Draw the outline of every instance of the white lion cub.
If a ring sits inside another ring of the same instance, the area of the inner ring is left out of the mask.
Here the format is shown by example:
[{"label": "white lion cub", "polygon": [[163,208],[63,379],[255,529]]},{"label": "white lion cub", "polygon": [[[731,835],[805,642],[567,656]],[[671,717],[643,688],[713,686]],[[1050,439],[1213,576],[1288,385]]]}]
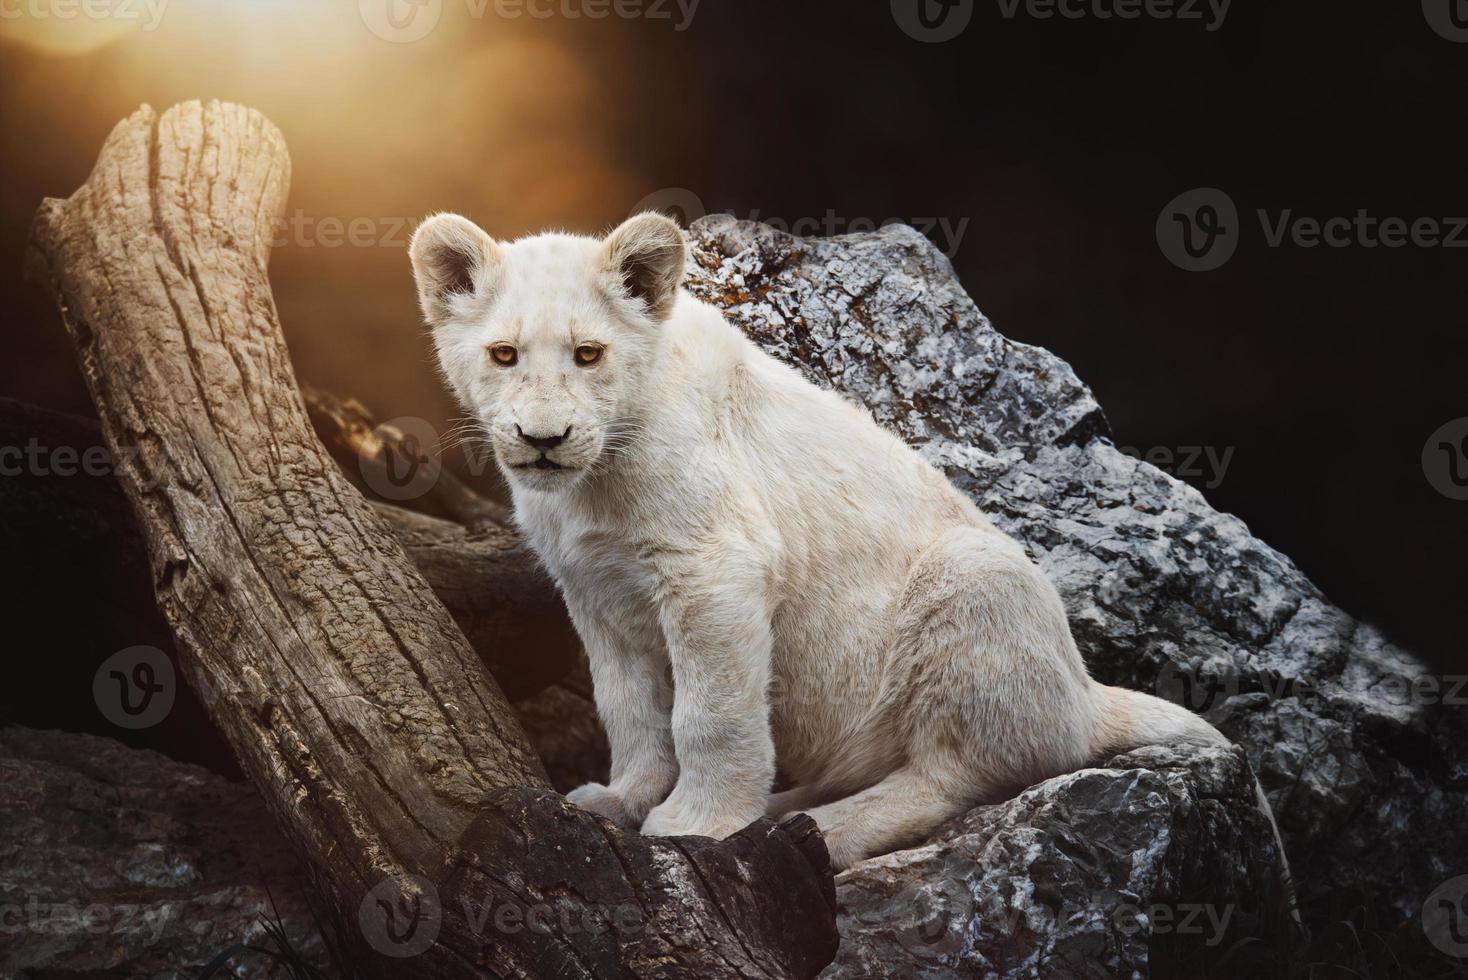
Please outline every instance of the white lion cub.
[{"label": "white lion cub", "polygon": [[[761,816],[807,810],[823,830],[836,868],[918,840],[947,818],[1122,749],[1156,742],[1228,744],[1216,730],[1178,706],[1091,680],[1076,647],[1058,593],[1026,555],[935,469],[856,407],[764,354],[713,308],[681,290],[687,252],[682,230],[663,216],[644,213],[601,240],[553,233],[501,245],[462,216],[436,215],[418,229],[410,248],[418,289],[446,379],[493,445],[512,491],[517,522],[561,588],[588,656],[613,755],[610,783],[582,786],[569,799],[643,834],[727,836]],[[796,788],[772,796],[777,760]]]}]

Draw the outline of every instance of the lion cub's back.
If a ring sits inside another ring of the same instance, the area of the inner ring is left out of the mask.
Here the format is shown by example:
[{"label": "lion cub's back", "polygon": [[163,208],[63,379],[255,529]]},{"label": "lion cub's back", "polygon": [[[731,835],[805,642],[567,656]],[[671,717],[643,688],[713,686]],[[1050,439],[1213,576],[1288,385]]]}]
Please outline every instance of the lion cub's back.
[{"label": "lion cub's back", "polygon": [[899,437],[876,422],[867,411],[834,392],[822,388],[760,351],[760,367],[756,369],[766,393],[760,422],[751,449],[767,463],[767,472],[780,472],[786,478],[770,487],[776,494],[785,488],[786,503],[802,511],[821,511],[841,525],[850,522],[875,540],[886,540],[890,533],[907,539],[928,529],[938,533],[956,524],[987,524],[975,506]]}]

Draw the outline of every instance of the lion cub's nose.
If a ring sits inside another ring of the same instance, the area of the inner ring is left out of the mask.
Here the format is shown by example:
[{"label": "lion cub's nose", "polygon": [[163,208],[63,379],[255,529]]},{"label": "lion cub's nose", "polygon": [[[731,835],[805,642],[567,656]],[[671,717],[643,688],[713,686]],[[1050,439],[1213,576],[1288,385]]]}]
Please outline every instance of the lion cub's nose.
[{"label": "lion cub's nose", "polygon": [[517,424],[516,431],[521,440],[533,447],[544,450],[552,449],[562,444],[571,434],[572,428],[568,426],[564,433],[559,435],[543,436],[535,436],[528,434]]}]

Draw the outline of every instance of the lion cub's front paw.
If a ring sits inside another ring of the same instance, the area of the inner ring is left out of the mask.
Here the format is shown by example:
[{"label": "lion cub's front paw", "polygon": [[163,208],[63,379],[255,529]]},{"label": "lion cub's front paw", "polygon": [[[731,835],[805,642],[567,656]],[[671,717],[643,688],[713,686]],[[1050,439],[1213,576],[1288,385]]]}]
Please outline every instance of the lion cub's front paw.
[{"label": "lion cub's front paw", "polygon": [[577,806],[602,816],[627,829],[636,829],[636,820],[631,817],[621,795],[615,790],[605,785],[594,783],[588,783],[567,794],[567,799]]},{"label": "lion cub's front paw", "polygon": [[734,813],[717,815],[693,812],[670,801],[653,808],[642,825],[641,832],[644,836],[702,836],[721,840],[744,828],[764,814],[758,811],[748,815]]}]

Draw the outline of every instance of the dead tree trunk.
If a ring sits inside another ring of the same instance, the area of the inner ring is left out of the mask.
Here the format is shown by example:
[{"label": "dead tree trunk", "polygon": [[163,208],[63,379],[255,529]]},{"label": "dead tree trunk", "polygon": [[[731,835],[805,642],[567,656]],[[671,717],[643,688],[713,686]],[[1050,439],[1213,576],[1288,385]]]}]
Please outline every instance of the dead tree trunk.
[{"label": "dead tree trunk", "polygon": [[321,874],[326,897],[400,976],[811,976],[835,954],[834,900],[823,846],[809,821],[783,829],[763,822],[723,844],[627,836],[554,795],[500,691],[385,521],[350,485],[312,432],[281,334],[266,275],[267,245],[284,204],[290,167],[282,138],[264,117],[238,106],[190,103],[158,115],[145,107],[113,130],[89,179],[69,200],[45,202],[32,229],[32,272],[56,297],[148,549],[152,586],[178,645],[186,676],[286,831]]}]

